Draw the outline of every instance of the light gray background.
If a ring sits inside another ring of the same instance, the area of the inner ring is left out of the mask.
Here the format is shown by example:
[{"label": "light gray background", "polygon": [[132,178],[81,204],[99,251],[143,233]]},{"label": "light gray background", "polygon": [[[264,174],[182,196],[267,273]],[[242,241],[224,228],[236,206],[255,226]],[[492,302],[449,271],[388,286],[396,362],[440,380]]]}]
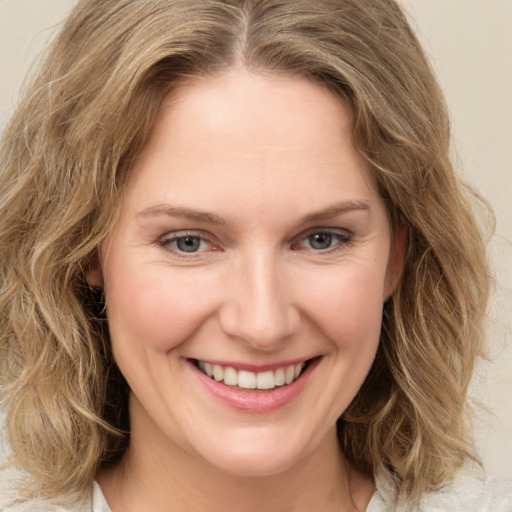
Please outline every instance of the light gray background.
[{"label": "light gray background", "polygon": [[[480,410],[475,419],[477,441],[489,474],[512,477],[512,169],[512,0],[400,0],[413,19],[413,24],[431,57],[445,92],[452,115],[454,131],[454,151],[465,178],[477,187],[494,206],[497,217],[497,233],[492,242],[492,251],[497,280],[497,287],[492,306],[488,334],[493,362],[481,364],[473,384],[472,395],[486,405],[489,411]],[[0,129],[5,123],[17,102],[24,77],[47,40],[52,37],[58,24],[74,4],[74,0],[0,0]]]}]

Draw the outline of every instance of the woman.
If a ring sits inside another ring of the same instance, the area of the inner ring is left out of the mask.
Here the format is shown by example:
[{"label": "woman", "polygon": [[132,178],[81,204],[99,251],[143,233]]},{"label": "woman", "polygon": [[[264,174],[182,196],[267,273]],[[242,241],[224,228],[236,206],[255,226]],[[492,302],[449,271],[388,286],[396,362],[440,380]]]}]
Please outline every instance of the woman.
[{"label": "woman", "polygon": [[68,510],[254,510],[264,505],[267,510],[448,510],[459,504],[467,510],[509,510],[512,502],[510,483],[496,480],[482,482],[467,475],[472,461],[478,462],[465,421],[465,396],[475,359],[483,353],[481,325],[490,284],[485,252],[470,202],[454,174],[448,157],[449,127],[442,96],[421,49],[398,6],[393,1],[83,0],[74,9],[4,136],[2,149],[1,292],[2,394],[12,466],[26,471],[20,476],[4,475],[5,510],[37,510],[58,505]]}]

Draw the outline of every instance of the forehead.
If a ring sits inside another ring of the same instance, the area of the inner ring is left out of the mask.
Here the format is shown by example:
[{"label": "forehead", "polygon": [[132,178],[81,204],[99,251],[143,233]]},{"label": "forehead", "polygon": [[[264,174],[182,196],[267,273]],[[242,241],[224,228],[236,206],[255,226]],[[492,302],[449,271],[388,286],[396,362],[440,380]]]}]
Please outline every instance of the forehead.
[{"label": "forehead", "polygon": [[[219,75],[193,78],[179,85],[165,98],[156,120],[156,126],[170,116],[177,122],[184,120],[193,121],[196,128],[204,127],[208,129],[219,130],[220,136],[231,132],[233,144],[240,140],[235,136],[251,137],[251,144],[286,142],[292,137],[296,140],[302,139],[307,144],[313,134],[322,137],[333,136],[333,127],[340,134],[349,134],[352,128],[352,121],[350,113],[344,102],[320,84],[304,78],[285,75],[254,73],[241,68],[229,71]],[[183,119],[183,116],[193,118]]]},{"label": "forehead", "polygon": [[165,99],[160,108],[148,141],[132,170],[128,188],[140,199],[149,190],[155,196],[172,196],[181,192],[204,193],[205,187],[217,193],[235,191],[250,197],[257,193],[263,198],[278,200],[286,191],[304,195],[313,195],[312,185],[319,190],[319,195],[336,195],[345,192],[366,195],[373,193],[375,188],[368,178],[361,158],[352,142],[352,122],[351,113],[343,101],[320,85],[306,79],[288,76],[257,74],[242,69],[230,71],[218,76],[192,78],[175,88]]}]

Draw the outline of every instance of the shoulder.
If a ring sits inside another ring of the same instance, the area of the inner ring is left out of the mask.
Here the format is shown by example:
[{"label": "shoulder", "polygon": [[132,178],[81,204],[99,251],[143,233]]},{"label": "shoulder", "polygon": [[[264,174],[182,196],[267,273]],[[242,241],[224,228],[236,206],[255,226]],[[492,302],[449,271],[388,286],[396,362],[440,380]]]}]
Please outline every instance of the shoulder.
[{"label": "shoulder", "polygon": [[[426,493],[420,501],[418,512],[512,512],[512,480],[505,478],[490,478],[486,480],[482,480],[466,475],[458,475],[452,482],[436,491]],[[378,482],[376,492],[366,512],[410,512],[410,508],[406,505],[395,507],[391,504],[389,489]]]},{"label": "shoulder", "polygon": [[20,482],[23,478],[23,473],[10,467],[9,462],[9,457],[11,453],[4,426],[5,414],[2,408],[0,408],[0,512],[109,512],[108,509],[100,508],[94,508],[93,499],[96,499],[96,489],[83,499],[80,503],[76,503],[68,507],[57,507],[44,501],[38,500],[23,501],[18,498],[18,490]]},{"label": "shoulder", "polygon": [[0,472],[0,512],[109,512],[108,508],[96,507],[96,501],[100,501],[96,497],[96,488],[92,489],[81,499],[66,506],[57,506],[47,501],[38,499],[25,500],[20,498],[18,492],[21,473],[13,470],[3,468]]},{"label": "shoulder", "polygon": [[512,512],[512,480],[504,478],[490,478],[484,481],[468,476],[461,475],[455,479],[452,484],[435,492],[430,493],[425,496],[424,503],[422,501],[422,512],[424,507],[425,512],[447,510],[453,512],[457,511],[464,512]]},{"label": "shoulder", "polygon": [[92,494],[80,502],[69,506],[56,506],[46,501],[38,500],[22,501],[16,500],[13,496],[5,502],[4,500],[5,506],[2,502],[3,508],[0,504],[0,512],[107,512],[107,509],[95,508],[92,501]]},{"label": "shoulder", "polygon": [[95,481],[90,494],[82,502],[74,504],[68,507],[56,507],[47,502],[35,500],[21,503],[16,503],[11,500],[11,504],[0,508],[0,512],[111,512],[104,498],[100,488]]},{"label": "shoulder", "polygon": [[94,482],[90,492],[79,502],[68,506],[58,507],[47,502],[39,500],[22,501],[17,498],[17,490],[19,486],[20,478],[24,477],[22,473],[9,467],[8,461],[10,449],[6,440],[5,430],[3,425],[4,415],[0,407],[0,512],[110,512],[99,486]]}]

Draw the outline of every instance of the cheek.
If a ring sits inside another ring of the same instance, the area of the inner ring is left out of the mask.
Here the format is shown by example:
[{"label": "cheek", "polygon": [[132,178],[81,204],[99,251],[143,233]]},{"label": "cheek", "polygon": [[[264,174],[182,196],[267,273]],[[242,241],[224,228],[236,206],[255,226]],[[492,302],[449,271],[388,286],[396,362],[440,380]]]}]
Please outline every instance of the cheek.
[{"label": "cheek", "polygon": [[342,267],[336,272],[318,273],[313,280],[302,280],[301,289],[307,303],[307,313],[316,325],[320,326],[323,332],[341,348],[349,349],[354,346],[361,348],[366,344],[373,348],[378,343],[382,321],[383,299],[385,277],[385,271],[376,264],[372,265],[362,265],[354,264]]},{"label": "cheek", "polygon": [[211,311],[214,300],[211,290],[215,289],[215,285],[210,276],[192,276],[186,272],[172,272],[167,268],[146,270],[139,267],[136,272],[123,271],[118,267],[115,279],[109,280],[107,288],[107,312],[110,331],[115,351],[121,340],[124,346],[139,347],[158,352],[166,352],[174,348],[194,333]]}]

